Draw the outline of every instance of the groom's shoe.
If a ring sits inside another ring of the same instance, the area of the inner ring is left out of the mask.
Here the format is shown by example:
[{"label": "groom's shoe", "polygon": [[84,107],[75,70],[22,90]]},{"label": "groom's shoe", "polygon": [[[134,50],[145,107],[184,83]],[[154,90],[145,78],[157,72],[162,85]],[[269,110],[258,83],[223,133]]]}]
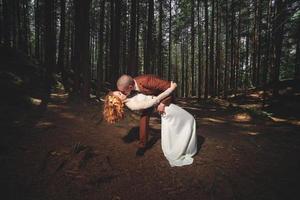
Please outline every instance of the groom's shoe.
[{"label": "groom's shoe", "polygon": [[139,150],[136,151],[136,156],[140,156],[138,157],[144,156],[146,149],[145,147],[141,147],[137,149]]}]

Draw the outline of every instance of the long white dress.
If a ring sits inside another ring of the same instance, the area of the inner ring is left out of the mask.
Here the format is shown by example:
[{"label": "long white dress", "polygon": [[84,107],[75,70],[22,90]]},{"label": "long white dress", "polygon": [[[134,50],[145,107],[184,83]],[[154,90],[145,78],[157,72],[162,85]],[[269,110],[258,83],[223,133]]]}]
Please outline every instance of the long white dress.
[{"label": "long white dress", "polygon": [[[161,117],[161,143],[163,152],[169,163],[172,167],[176,166],[180,166],[189,165],[193,163],[193,157],[197,151],[196,123],[196,122],[193,116],[189,113],[180,107],[174,104],[169,104],[171,105],[165,107],[165,113]],[[170,90],[169,90],[156,97],[142,94],[140,93],[130,98],[128,98],[125,104],[129,109],[134,110],[140,110],[148,108],[155,105],[162,99],[170,93]]]}]

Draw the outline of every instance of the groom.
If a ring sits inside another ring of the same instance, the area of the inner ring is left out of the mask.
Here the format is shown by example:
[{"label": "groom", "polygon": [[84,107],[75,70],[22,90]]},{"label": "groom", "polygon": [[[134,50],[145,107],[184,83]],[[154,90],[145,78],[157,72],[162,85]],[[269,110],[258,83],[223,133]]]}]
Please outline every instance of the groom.
[{"label": "groom", "polygon": [[[169,88],[171,83],[172,82],[164,80],[154,75],[147,74],[145,75],[141,75],[134,78],[128,75],[123,75],[119,78],[117,82],[117,86],[118,90],[122,92],[124,95],[128,96],[134,91],[142,93],[146,95],[153,95],[157,96],[158,95]],[[148,138],[148,134],[149,122],[150,116],[153,111],[153,108],[143,110],[140,120],[139,139],[139,147],[136,153],[137,156],[143,156],[146,150],[146,146]],[[157,107],[157,111],[162,115],[165,111],[165,106],[169,106],[173,100],[172,96],[168,96],[160,102],[160,103]]]}]

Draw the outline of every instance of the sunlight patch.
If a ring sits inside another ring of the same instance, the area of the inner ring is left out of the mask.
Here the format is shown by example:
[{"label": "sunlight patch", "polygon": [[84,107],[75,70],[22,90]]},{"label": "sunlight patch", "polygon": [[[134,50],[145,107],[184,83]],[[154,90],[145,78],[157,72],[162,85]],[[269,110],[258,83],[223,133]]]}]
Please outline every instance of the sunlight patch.
[{"label": "sunlight patch", "polygon": [[51,92],[51,97],[55,97],[66,98],[68,97],[68,94],[64,93],[66,94],[52,93]]},{"label": "sunlight patch", "polygon": [[300,126],[300,120],[291,120],[291,122],[290,123],[297,126]]},{"label": "sunlight patch", "polygon": [[225,121],[223,120],[221,120],[213,118],[202,118],[202,120],[213,122],[218,123],[225,123]]},{"label": "sunlight patch", "polygon": [[282,118],[274,117],[269,117],[275,122],[286,122],[287,120]]},{"label": "sunlight patch", "polygon": [[64,118],[73,119],[76,117],[76,116],[70,113],[63,112],[59,114]]},{"label": "sunlight patch", "polygon": [[47,128],[52,127],[55,125],[51,122],[38,122],[35,126],[35,127],[40,128]]},{"label": "sunlight patch", "polygon": [[252,118],[249,114],[245,113],[239,113],[235,115],[234,116],[234,121],[239,122],[248,122],[252,120]]},{"label": "sunlight patch", "polygon": [[30,97],[30,99],[32,103],[32,104],[37,105],[37,106],[41,104],[41,99],[37,99],[32,97]]},{"label": "sunlight patch", "polygon": [[250,131],[244,131],[243,134],[254,136],[260,135],[262,133]]}]

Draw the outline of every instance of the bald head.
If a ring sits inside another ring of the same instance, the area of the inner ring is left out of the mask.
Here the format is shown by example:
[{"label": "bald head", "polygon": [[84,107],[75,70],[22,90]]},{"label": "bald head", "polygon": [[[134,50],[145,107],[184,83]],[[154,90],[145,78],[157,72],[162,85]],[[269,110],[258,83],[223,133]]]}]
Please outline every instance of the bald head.
[{"label": "bald head", "polygon": [[117,82],[117,86],[118,90],[127,95],[129,94],[134,87],[134,81],[132,77],[128,75],[125,74],[123,75],[119,78]]}]

